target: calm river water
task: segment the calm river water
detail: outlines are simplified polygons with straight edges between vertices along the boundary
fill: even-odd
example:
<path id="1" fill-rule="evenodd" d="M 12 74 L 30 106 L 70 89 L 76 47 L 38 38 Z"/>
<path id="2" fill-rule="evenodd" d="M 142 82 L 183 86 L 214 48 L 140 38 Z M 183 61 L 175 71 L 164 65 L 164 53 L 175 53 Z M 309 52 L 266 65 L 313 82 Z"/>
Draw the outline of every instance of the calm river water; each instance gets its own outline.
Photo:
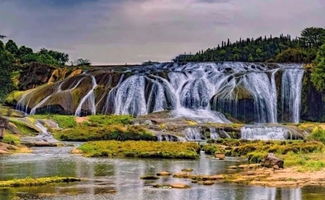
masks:
<path id="1" fill-rule="evenodd" d="M 316 200 L 325 199 L 325 188 L 316 187 L 298 188 L 276 188 L 266 187 L 246 186 L 227 184 L 217 184 L 210 186 L 204 186 L 193 184 L 189 181 L 183 179 L 167 178 L 162 178 L 156 181 L 145 181 L 138 178 L 141 176 L 155 173 L 161 171 L 179 172 L 184 168 L 194 168 L 194 173 L 205 174 L 216 174 L 225 172 L 227 166 L 239 164 L 237 161 L 221 161 L 210 158 L 203 155 L 199 160 L 178 160 L 144 159 L 110 159 L 84 158 L 80 156 L 69 154 L 72 147 L 47 148 L 34 148 L 33 154 L 19 154 L 0 157 L 0 180 L 6 180 L 16 178 L 54 176 L 73 176 L 93 179 L 86 182 L 66 184 L 59 184 L 37 187 L 15 188 L 0 189 L 0 200 L 13 199 L 60 199 L 75 200 L 79 199 L 92 200 L 205 200 L 299 200 L 303 199 L 312 200 Z M 170 182 L 177 182 L 191 184 L 191 189 L 157 189 L 152 187 L 151 184 L 156 183 L 167 183 Z"/>

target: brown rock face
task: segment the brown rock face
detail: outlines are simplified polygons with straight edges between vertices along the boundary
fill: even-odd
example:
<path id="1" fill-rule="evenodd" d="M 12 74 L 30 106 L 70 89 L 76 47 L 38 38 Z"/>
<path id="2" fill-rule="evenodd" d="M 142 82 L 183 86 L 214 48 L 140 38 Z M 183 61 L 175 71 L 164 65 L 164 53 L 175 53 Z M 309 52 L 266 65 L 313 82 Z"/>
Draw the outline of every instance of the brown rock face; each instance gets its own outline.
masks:
<path id="1" fill-rule="evenodd" d="M 284 168 L 284 161 L 276 157 L 273 153 L 269 153 L 263 160 L 261 164 L 261 166 L 269 168 L 274 168 L 276 166 L 277 166 L 276 168 Z"/>

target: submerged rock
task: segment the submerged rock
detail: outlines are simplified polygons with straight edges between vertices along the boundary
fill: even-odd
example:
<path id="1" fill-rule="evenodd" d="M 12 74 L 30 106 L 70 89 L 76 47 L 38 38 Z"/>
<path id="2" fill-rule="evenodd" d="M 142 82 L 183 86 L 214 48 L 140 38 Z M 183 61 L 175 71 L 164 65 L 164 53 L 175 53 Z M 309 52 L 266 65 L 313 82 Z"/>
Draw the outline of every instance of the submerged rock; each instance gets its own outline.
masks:
<path id="1" fill-rule="evenodd" d="M 159 172 L 155 175 L 160 176 L 169 176 L 172 174 L 170 172 L 166 171 L 161 171 L 163 172 Z"/>

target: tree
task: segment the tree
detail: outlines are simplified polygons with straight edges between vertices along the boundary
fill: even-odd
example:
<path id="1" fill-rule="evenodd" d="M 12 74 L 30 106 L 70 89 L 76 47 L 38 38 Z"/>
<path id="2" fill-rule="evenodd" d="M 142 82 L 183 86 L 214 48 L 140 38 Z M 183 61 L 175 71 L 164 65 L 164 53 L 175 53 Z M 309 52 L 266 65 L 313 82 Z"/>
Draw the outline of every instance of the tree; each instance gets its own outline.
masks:
<path id="1" fill-rule="evenodd" d="M 9 52 L 3 49 L 0 49 L 0 91 L 0 101 L 2 101 L 4 99 L 5 95 L 11 91 L 13 87 L 11 79 L 11 67 L 14 59 L 13 55 Z"/>
<path id="2" fill-rule="evenodd" d="M 76 62 L 75 62 L 77 66 L 90 66 L 91 64 L 90 60 L 81 58 L 79 58 L 79 60 L 78 58 Z"/>
<path id="3" fill-rule="evenodd" d="M 317 48 L 321 46 L 325 41 L 325 29 L 323 28 L 314 27 L 310 27 L 303 30 L 301 34 L 301 39 L 305 46 L 311 48 L 315 47 Z"/>
<path id="4" fill-rule="evenodd" d="M 21 46 L 18 51 L 18 56 L 21 56 L 19 57 L 24 56 L 30 54 L 34 53 L 33 52 L 33 50 L 32 49 L 25 46 Z"/>
<path id="5" fill-rule="evenodd" d="M 18 51 L 18 47 L 14 41 L 12 40 L 8 40 L 8 41 L 5 46 L 5 48 L 6 50 L 14 55 L 17 55 Z"/>
<path id="6" fill-rule="evenodd" d="M 64 65 L 67 61 L 68 63 L 69 58 L 68 54 L 66 54 L 61 52 L 50 50 L 49 50 L 42 48 L 39 52 L 40 55 L 51 56 L 52 58 L 56 60 L 59 65 Z"/>
<path id="7" fill-rule="evenodd" d="M 317 56 L 314 63 L 315 63 L 316 67 L 313 70 L 311 75 L 311 79 L 313 83 L 317 90 L 321 91 L 325 91 L 325 44 L 323 44 L 320 48 L 317 54 Z"/>

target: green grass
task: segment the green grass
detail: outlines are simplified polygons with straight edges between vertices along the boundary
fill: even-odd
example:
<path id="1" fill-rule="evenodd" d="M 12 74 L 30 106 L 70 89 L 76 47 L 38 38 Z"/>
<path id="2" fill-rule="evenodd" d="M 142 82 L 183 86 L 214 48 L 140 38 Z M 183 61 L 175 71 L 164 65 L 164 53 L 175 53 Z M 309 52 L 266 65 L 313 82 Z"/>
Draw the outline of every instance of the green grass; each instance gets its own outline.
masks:
<path id="1" fill-rule="evenodd" d="M 16 179 L 4 181 L 0 181 L 0 187 L 13 187 L 32 186 L 37 186 L 49 184 L 54 183 L 59 183 L 66 182 L 64 183 L 80 181 L 82 180 L 78 178 L 68 177 L 44 177 L 42 178 L 32 178 Z"/>
<path id="2" fill-rule="evenodd" d="M 75 128 L 70 129 L 58 130 L 53 133 L 56 139 L 67 141 L 83 141 L 106 140 L 116 140 L 120 141 L 131 140 L 142 140 L 153 141 L 157 140 L 156 136 L 155 136 L 145 128 L 141 126 L 129 125 L 128 126 L 122 125 L 111 125 L 109 126 L 94 127 L 84 126 L 79 126 Z"/>
<path id="3" fill-rule="evenodd" d="M 324 152 L 308 153 L 310 154 L 296 153 L 291 152 L 285 155 L 279 155 L 280 158 L 284 159 L 284 163 L 285 167 L 297 167 L 299 171 L 303 171 L 301 172 L 308 171 L 318 171 L 324 168 L 325 168 L 325 156 Z"/>
<path id="4" fill-rule="evenodd" d="M 102 126 L 118 124 L 125 124 L 123 125 L 131 124 L 133 117 L 128 115 L 92 115 L 87 117 L 89 117 L 89 125 L 95 126 L 93 125 Z"/>
<path id="5" fill-rule="evenodd" d="M 17 128 L 18 129 L 20 134 L 25 135 L 34 135 L 38 133 L 38 132 L 34 126 L 32 121 L 26 121 L 26 122 L 18 120 L 19 119 L 13 118 L 9 118 L 9 122 L 13 123 Z"/>
<path id="6" fill-rule="evenodd" d="M 315 128 L 314 128 L 312 132 L 308 137 L 309 140 L 312 140 L 319 141 L 325 144 L 325 130 L 321 128 L 317 127 Z"/>
<path id="7" fill-rule="evenodd" d="M 5 133 L 3 138 L 2 142 L 5 143 L 13 145 L 19 145 L 20 143 L 20 138 L 16 135 L 9 133 Z"/>
<path id="8" fill-rule="evenodd" d="M 127 157 L 150 158 L 166 158 L 189 159 L 195 159 L 199 157 L 198 153 L 200 148 L 198 144 L 194 143 L 168 142 L 137 141 L 127 141 L 123 142 L 117 141 L 97 141 L 93 142 L 88 142 L 80 146 L 79 149 L 83 152 L 85 156 L 94 157 Z"/>
<path id="9" fill-rule="evenodd" d="M 218 149 L 224 149 L 226 156 L 242 157 L 247 158 L 250 163 L 257 163 L 261 162 L 264 157 L 269 153 L 275 153 L 277 157 L 278 157 L 284 160 L 285 167 L 296 167 L 302 171 L 313 171 L 320 170 L 325 168 L 325 148 L 324 144 L 318 141 L 304 141 L 300 140 L 276 141 L 251 141 L 228 139 L 223 140 L 218 140 L 213 143 L 206 144 L 202 149 L 208 153 L 212 154 L 216 151 L 221 151 Z"/>
<path id="10" fill-rule="evenodd" d="M 73 128 L 77 126 L 77 124 L 75 120 L 75 117 L 70 115 L 56 115 L 52 114 L 50 115 L 34 115 L 30 117 L 33 117 L 35 119 L 50 119 L 54 121 L 58 124 L 60 128 Z"/>
<path id="11" fill-rule="evenodd" d="M 205 144 L 207 145 L 203 145 L 201 149 L 201 150 L 205 151 L 206 154 L 215 155 L 213 154 L 220 153 L 225 153 L 225 149 L 221 146 L 216 144 Z"/>

